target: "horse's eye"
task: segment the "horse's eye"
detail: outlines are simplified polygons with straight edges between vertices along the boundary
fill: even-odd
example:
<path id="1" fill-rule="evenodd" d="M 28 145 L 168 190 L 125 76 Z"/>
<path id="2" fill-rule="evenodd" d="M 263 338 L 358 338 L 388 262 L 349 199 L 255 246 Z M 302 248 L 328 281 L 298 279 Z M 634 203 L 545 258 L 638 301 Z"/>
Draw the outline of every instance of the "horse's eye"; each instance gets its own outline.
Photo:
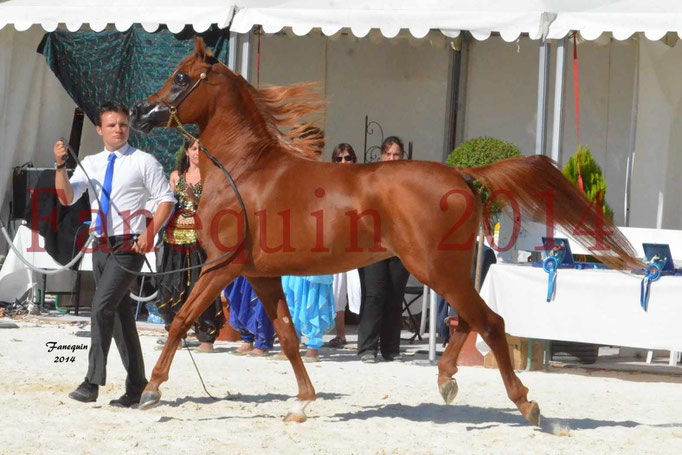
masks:
<path id="1" fill-rule="evenodd" d="M 190 77 L 185 74 L 181 73 L 177 73 L 174 78 L 174 83 L 181 86 L 187 85 L 190 81 Z"/>

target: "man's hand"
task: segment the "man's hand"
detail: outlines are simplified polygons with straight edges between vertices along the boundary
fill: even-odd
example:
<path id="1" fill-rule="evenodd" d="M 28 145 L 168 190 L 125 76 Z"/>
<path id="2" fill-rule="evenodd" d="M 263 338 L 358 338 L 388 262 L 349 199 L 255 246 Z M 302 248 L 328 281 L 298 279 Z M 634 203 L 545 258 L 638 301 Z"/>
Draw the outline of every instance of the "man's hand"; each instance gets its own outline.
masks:
<path id="1" fill-rule="evenodd" d="M 53 152 L 55 159 L 56 165 L 60 165 L 64 164 L 67 158 L 68 154 L 67 149 L 65 143 L 60 140 L 54 145 Z"/>
<path id="2" fill-rule="evenodd" d="M 62 205 L 70 205 L 73 201 L 73 189 L 69 181 L 69 178 L 64 165 L 68 155 L 66 146 L 63 141 L 59 140 L 53 147 L 53 152 L 56 164 L 61 167 L 56 170 L 55 177 L 55 186 L 58 198 Z"/>
<path id="3" fill-rule="evenodd" d="M 132 250 L 136 253 L 143 254 L 153 250 L 154 246 L 154 238 L 165 224 L 169 217 L 175 204 L 171 202 L 162 202 L 157 209 L 151 222 L 142 234 L 140 234 L 136 241 L 132 246 Z"/>
<path id="4" fill-rule="evenodd" d="M 132 251 L 138 254 L 145 254 L 153 249 L 154 245 L 153 242 L 149 242 L 147 230 L 139 236 L 132 246 Z"/>

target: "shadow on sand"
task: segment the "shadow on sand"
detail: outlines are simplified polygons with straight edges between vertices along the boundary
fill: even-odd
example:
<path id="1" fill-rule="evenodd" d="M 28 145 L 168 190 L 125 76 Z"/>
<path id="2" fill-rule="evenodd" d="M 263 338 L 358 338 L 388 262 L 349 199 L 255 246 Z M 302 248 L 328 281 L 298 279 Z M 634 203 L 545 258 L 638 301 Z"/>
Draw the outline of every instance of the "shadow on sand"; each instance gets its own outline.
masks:
<path id="1" fill-rule="evenodd" d="M 456 423 L 469 425 L 466 430 L 478 430 L 496 427 L 500 425 L 519 426 L 525 426 L 529 425 L 515 408 L 484 408 L 465 405 L 461 406 L 450 406 L 433 403 L 423 403 L 415 406 L 400 404 L 391 404 L 383 406 L 368 406 L 359 411 L 339 414 L 328 417 L 337 421 L 366 420 L 374 417 L 383 418 L 400 418 L 416 422 L 431 422 L 437 424 L 445 424 Z M 590 430 L 605 427 L 621 427 L 630 428 L 644 425 L 652 427 L 669 428 L 682 428 L 682 423 L 650 425 L 633 421 L 599 420 L 586 418 L 582 419 L 565 419 L 551 418 L 543 416 L 538 431 L 554 434 L 558 429 L 583 430 Z"/>
<path id="2" fill-rule="evenodd" d="M 166 406 L 176 408 L 181 406 L 186 403 L 193 403 L 201 405 L 209 405 L 214 404 L 220 401 L 228 401 L 244 403 L 262 403 L 279 401 L 284 402 L 291 400 L 296 397 L 288 395 L 271 393 L 260 395 L 245 395 L 239 394 L 231 395 L 215 400 L 209 397 L 192 397 L 188 396 L 171 401 L 161 401 L 158 406 Z M 180 421 L 195 421 L 224 420 L 238 418 L 247 418 L 251 419 L 258 418 L 267 418 L 280 419 L 285 416 L 259 414 L 255 414 L 247 417 L 241 416 L 229 416 L 197 418 L 183 418 L 171 416 L 162 416 L 157 422 L 163 423 L 175 420 Z M 332 400 L 339 399 L 348 395 L 335 393 L 318 393 L 316 398 L 326 400 Z"/>
<path id="3" fill-rule="evenodd" d="M 201 405 L 210 405 L 222 401 L 226 401 L 244 403 L 255 403 L 284 402 L 295 398 L 295 396 L 290 395 L 270 393 L 257 395 L 246 395 L 238 393 L 222 397 L 216 397 L 217 401 L 210 397 L 204 397 L 186 396 L 182 398 L 178 398 L 173 401 L 167 401 L 161 400 L 158 406 L 179 407 L 186 403 L 193 403 Z M 347 394 L 331 393 L 317 393 L 317 399 L 328 400 L 336 400 L 348 395 Z"/>

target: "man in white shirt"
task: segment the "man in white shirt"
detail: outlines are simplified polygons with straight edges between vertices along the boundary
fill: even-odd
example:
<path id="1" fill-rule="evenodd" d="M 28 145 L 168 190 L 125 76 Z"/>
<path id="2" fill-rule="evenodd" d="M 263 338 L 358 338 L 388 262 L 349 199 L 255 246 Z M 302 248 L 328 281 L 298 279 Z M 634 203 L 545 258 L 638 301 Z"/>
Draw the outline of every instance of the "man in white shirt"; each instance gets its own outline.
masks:
<path id="1" fill-rule="evenodd" d="M 85 173 L 78 166 L 69 180 L 65 166 L 67 152 L 65 144 L 59 140 L 53 148 L 56 167 L 55 184 L 60 203 L 71 206 L 88 188 L 92 211 L 91 226 L 98 234 L 93 251 L 93 270 L 96 286 L 91 306 L 91 341 L 88 371 L 84 382 L 68 396 L 83 403 L 97 400 L 99 386 L 106 383 L 106 361 L 112 338 L 116 340 L 118 349 L 127 372 L 126 391 L 119 399 L 110 401 L 111 405 L 129 407 L 138 403 L 142 391 L 147 384 L 142 354 L 131 302 L 128 296 L 129 287 L 137 276 L 120 268 L 119 263 L 128 269 L 140 271 L 144 261 L 144 254 L 154 247 L 154 238 L 172 212 L 175 200 L 160 163 L 151 155 L 128 145 L 128 109 L 119 103 L 106 103 L 99 107 L 96 128 L 104 143 L 104 151 L 82 159 L 82 163 L 97 191 L 93 193 Z M 151 223 L 147 224 L 145 205 L 151 199 L 156 207 Z M 103 205 L 100 212 L 97 200 Z"/>

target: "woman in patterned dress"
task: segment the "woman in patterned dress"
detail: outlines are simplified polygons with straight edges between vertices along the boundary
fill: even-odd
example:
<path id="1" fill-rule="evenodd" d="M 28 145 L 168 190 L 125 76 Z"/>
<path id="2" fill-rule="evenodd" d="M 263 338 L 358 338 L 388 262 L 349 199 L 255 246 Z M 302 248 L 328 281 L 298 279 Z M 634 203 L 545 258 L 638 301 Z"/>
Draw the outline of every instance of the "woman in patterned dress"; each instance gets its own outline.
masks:
<path id="1" fill-rule="evenodd" d="M 158 270 L 175 270 L 204 263 L 206 256 L 198 242 L 194 225 L 194 219 L 202 189 L 201 178 L 199 170 L 199 142 L 186 141 L 184 147 L 184 151 L 170 177 L 170 186 L 176 197 L 177 201 L 175 212 L 167 224 L 163 240 L 161 263 L 156 265 Z M 158 309 L 166 324 L 167 329 L 189 295 L 200 273 L 200 267 L 189 270 L 160 276 L 157 282 L 159 297 Z M 219 297 L 195 322 L 195 331 L 200 343 L 198 352 L 213 352 L 213 344 L 225 322 Z"/>

